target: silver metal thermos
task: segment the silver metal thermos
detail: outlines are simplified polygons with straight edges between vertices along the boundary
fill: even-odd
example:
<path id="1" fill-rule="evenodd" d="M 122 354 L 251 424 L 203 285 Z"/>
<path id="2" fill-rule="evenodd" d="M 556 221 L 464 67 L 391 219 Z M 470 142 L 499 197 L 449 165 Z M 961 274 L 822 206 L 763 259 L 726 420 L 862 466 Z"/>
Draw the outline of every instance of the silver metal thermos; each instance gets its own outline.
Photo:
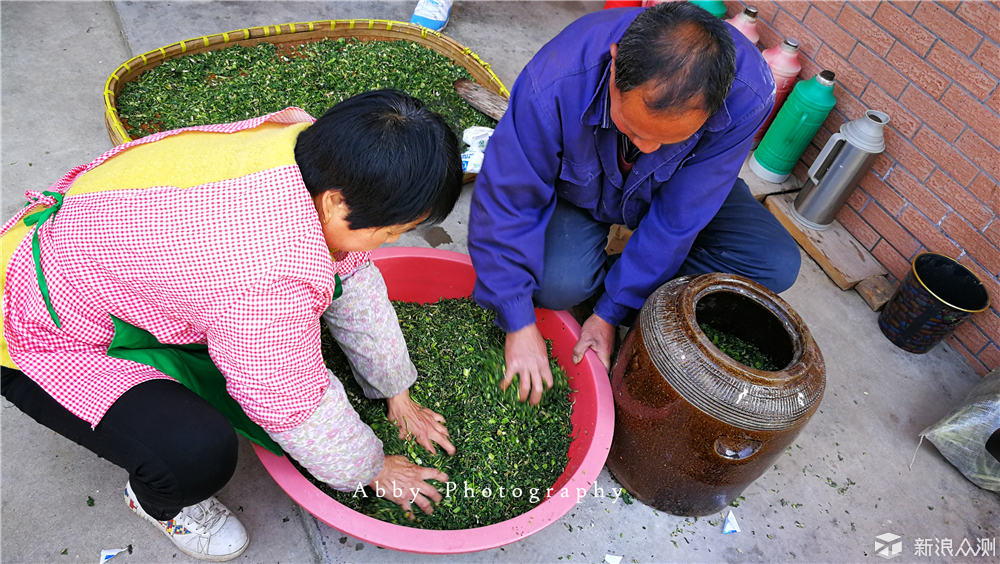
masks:
<path id="1" fill-rule="evenodd" d="M 868 110 L 863 117 L 842 125 L 839 132 L 831 136 L 809 170 L 806 182 L 790 207 L 791 216 L 804 226 L 814 230 L 827 230 L 875 159 L 885 149 L 883 129 L 890 119 L 889 115 L 880 111 Z"/>

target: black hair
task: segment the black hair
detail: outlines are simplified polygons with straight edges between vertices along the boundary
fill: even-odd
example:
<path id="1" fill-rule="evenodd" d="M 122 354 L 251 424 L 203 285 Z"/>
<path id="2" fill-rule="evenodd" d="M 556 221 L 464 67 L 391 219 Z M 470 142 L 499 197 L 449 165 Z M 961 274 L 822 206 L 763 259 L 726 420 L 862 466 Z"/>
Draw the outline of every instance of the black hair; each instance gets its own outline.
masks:
<path id="1" fill-rule="evenodd" d="M 623 93 L 650 82 L 656 97 L 644 101 L 650 110 L 679 113 L 697 109 L 705 110 L 711 116 L 721 107 L 731 88 L 736 69 L 735 45 L 726 23 L 700 7 L 686 2 L 664 2 L 641 12 L 627 29 L 619 43 L 615 61 L 615 85 Z"/>
<path id="2" fill-rule="evenodd" d="M 428 223 L 440 222 L 451 212 L 460 193 L 463 175 L 458 139 L 442 117 L 426 108 L 422 101 L 397 90 L 377 90 L 360 94 L 338 103 L 298 136 L 294 152 L 304 183 L 313 198 L 332 189 L 339 191 L 349 209 L 347 219 L 350 229 L 379 228 L 410 223 L 426 215 Z"/>

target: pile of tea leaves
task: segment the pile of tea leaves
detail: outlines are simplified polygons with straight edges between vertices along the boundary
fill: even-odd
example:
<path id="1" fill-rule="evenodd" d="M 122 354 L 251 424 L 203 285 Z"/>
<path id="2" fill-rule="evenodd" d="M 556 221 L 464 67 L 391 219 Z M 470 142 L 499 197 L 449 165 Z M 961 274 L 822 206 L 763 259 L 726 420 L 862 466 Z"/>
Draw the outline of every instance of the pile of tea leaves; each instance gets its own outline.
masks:
<path id="1" fill-rule="evenodd" d="M 720 349 L 726 355 L 743 364 L 759 370 L 770 371 L 777 371 L 783 368 L 770 357 L 759 350 L 756 346 L 730 334 L 717 330 L 705 324 L 698 325 L 716 347 Z"/>
<path id="2" fill-rule="evenodd" d="M 545 499 L 546 489 L 552 487 L 568 463 L 567 453 L 572 437 L 570 390 L 564 369 L 551 359 L 554 387 L 546 391 L 538 407 L 517 400 L 517 380 L 503 393 L 498 386 L 504 375 L 503 332 L 493 324 L 494 314 L 477 306 L 469 297 L 426 304 L 393 301 L 411 357 L 420 375 L 410 390 L 412 400 L 443 415 L 457 454 L 449 456 L 441 449 L 433 456 L 412 439 L 401 441 L 397 427 L 386 418 L 386 401 L 367 399 L 353 377 L 346 357 L 327 331 L 323 332 L 323 353 L 327 366 L 341 379 L 351 404 L 382 441 L 385 453 L 405 455 L 412 463 L 444 471 L 455 486 L 429 516 L 414 506 L 413 522 L 396 503 L 376 496 L 374 491 L 365 487 L 366 496 L 336 491 L 299 468 L 310 481 L 337 501 L 354 510 L 391 523 L 429 529 L 448 530 L 473 528 L 497 523 L 523 514 Z M 433 482 L 444 496 L 449 486 Z"/>
<path id="3" fill-rule="evenodd" d="M 441 114 L 460 139 L 463 131 L 470 126 L 496 127 L 495 121 L 471 107 L 455 93 L 453 82 L 460 78 L 472 79 L 468 71 L 432 49 L 407 41 L 369 41 L 341 38 L 322 40 L 297 46 L 277 46 L 268 42 L 249 47 L 237 46 L 169 59 L 142 74 L 137 80 L 125 84 L 116 101 L 118 112 L 128 134 L 135 139 L 161 131 L 191 126 L 240 121 L 295 106 L 318 118 L 330 107 L 347 98 L 370 90 L 396 88 L 422 100 L 431 109 Z"/>

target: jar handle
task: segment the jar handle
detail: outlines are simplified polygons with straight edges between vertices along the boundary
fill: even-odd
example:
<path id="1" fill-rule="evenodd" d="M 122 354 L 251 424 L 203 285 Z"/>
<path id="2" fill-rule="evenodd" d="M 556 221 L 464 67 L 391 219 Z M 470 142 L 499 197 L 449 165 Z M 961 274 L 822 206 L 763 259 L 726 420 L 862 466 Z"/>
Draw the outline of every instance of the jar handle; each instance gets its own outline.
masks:
<path id="1" fill-rule="evenodd" d="M 715 451 L 722 457 L 731 460 L 745 460 L 753 456 L 759 451 L 763 444 L 762 442 L 753 439 L 722 436 L 715 441 Z"/>

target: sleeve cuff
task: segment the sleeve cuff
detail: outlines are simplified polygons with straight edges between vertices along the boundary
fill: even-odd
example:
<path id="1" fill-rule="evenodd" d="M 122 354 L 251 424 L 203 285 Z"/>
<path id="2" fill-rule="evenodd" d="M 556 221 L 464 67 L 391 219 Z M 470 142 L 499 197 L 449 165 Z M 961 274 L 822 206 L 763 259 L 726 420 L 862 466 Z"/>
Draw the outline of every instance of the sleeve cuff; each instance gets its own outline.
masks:
<path id="1" fill-rule="evenodd" d="M 355 379 L 359 384 L 367 398 L 372 399 L 387 399 L 397 395 L 409 389 L 417 379 L 418 375 L 414 366 L 411 361 L 406 367 L 401 367 L 398 371 L 399 376 L 396 380 L 383 385 L 381 388 L 377 388 L 371 384 L 368 378 L 359 377 L 357 371 L 354 372 Z"/>
<path id="2" fill-rule="evenodd" d="M 616 303 L 605 293 L 598 301 L 594 309 L 594 313 L 598 315 L 599 317 L 616 328 L 622 321 L 633 309 Z"/>
<path id="3" fill-rule="evenodd" d="M 507 333 L 514 332 L 536 322 L 533 301 L 529 298 L 518 298 L 502 304 L 497 313 L 496 324 Z"/>

